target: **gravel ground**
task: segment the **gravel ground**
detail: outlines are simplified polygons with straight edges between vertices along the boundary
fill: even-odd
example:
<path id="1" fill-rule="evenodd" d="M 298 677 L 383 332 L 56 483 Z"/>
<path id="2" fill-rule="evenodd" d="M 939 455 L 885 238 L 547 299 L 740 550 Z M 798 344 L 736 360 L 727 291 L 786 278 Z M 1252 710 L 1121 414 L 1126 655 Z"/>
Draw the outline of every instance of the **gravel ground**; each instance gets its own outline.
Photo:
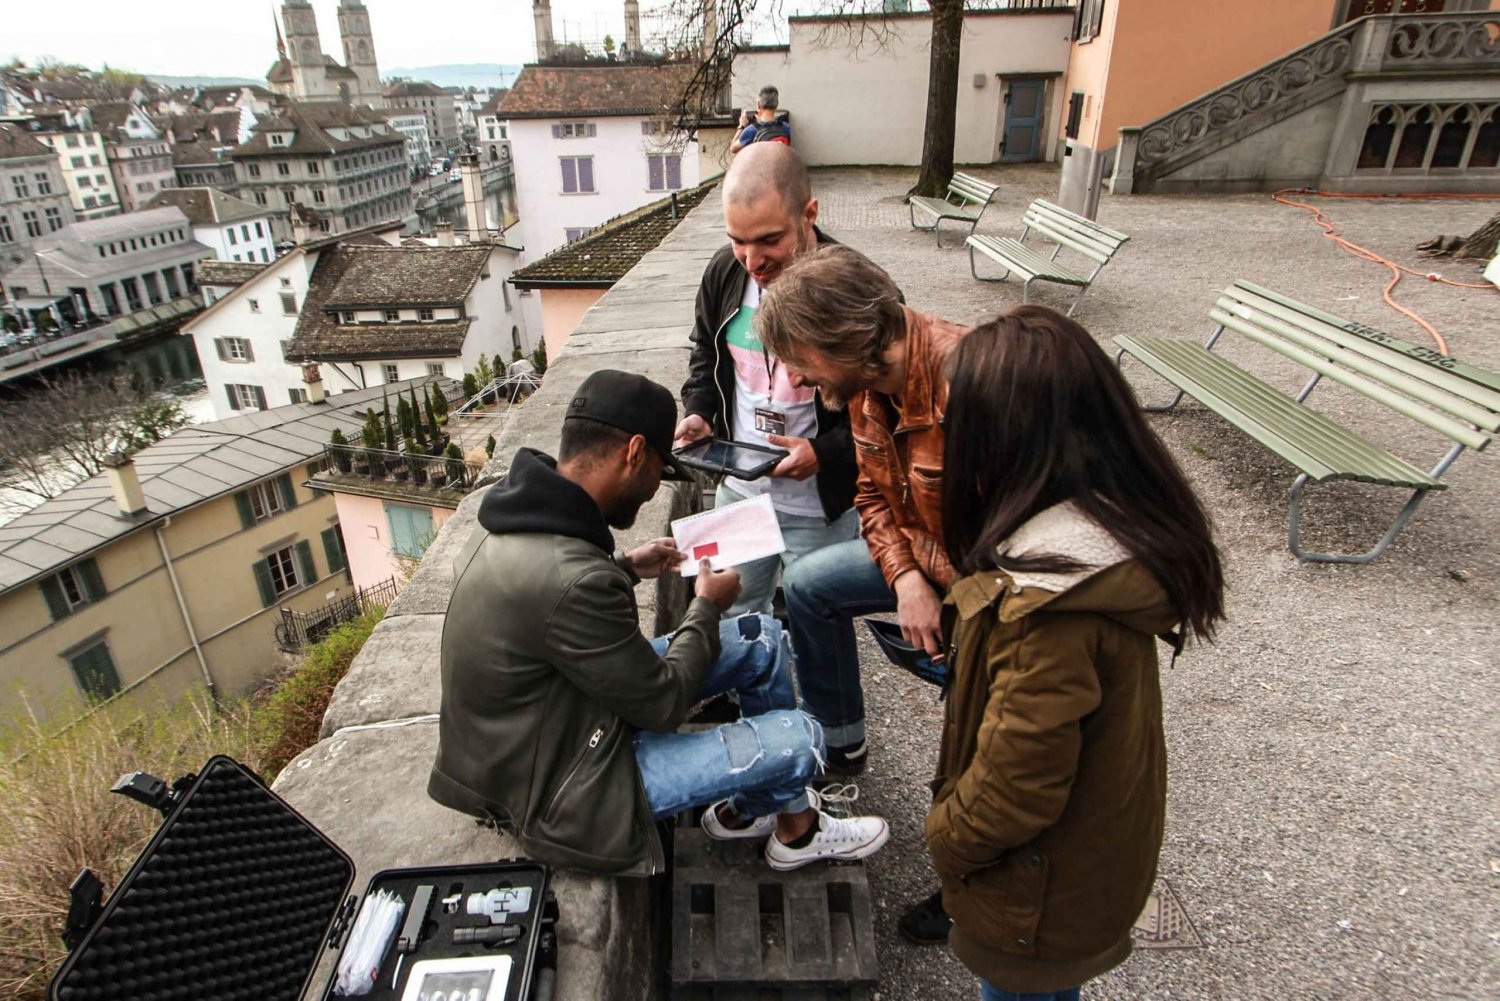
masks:
<path id="1" fill-rule="evenodd" d="M 1215 517 L 1230 579 L 1229 618 L 1216 645 L 1190 650 L 1163 679 L 1171 767 L 1168 826 L 1161 866 L 1206 944 L 1202 949 L 1144 952 L 1086 989 L 1087 998 L 1491 998 L 1500 996 L 1500 730 L 1494 710 L 1500 539 L 1492 506 L 1500 486 L 1500 462 L 1486 454 L 1464 454 L 1447 477 L 1453 489 L 1430 500 L 1390 551 L 1370 567 L 1300 565 L 1284 548 L 1290 468 L 1190 400 L 1176 414 L 1151 417 Z M 1260 196 L 1105 196 L 1099 219 L 1132 237 L 1084 300 L 1078 318 L 1104 343 L 1121 332 L 1205 338 L 1215 292 L 1241 276 L 1419 344 L 1426 334 L 1380 301 L 1387 271 L 1341 252 L 1303 213 Z M 864 645 L 873 755 L 859 803 L 893 819 L 893 841 L 869 868 L 879 910 L 882 998 L 976 998 L 972 978 L 944 948 L 910 947 L 894 931 L 895 916 L 937 885 L 919 839 L 942 711 L 932 692 L 887 667 L 871 641 Z M 985 285 L 970 278 L 966 252 L 910 231 L 902 196 L 914 174 L 894 169 L 836 169 L 815 174 L 824 227 L 887 267 L 915 307 L 967 322 L 1020 301 L 1019 284 Z M 1467 234 L 1494 212 L 1495 202 L 1325 201 L 1348 238 L 1426 271 L 1412 245 L 1437 234 Z M 1439 327 L 1457 358 L 1500 370 L 1500 295 L 1405 279 L 1396 296 Z M 1313 492 L 1305 517 L 1311 545 L 1366 548 L 1381 532 L 1401 502 L 1395 491 L 1344 485 Z M 1325 383 L 1309 401 L 1348 426 L 1422 466 L 1436 461 L 1446 443 L 1353 394 Z M 979 231 L 1014 235 L 1025 203 L 1057 192 L 1056 170 L 1030 166 L 979 172 L 1002 186 Z M 1288 391 L 1303 381 L 1296 369 L 1243 342 L 1228 346 L 1228 355 Z M 1445 262 L 1436 266 L 1457 280 L 1480 281 L 1478 266 Z M 1127 373 L 1149 399 L 1164 389 L 1127 363 Z M 1043 285 L 1035 300 L 1065 306 L 1069 291 Z"/>

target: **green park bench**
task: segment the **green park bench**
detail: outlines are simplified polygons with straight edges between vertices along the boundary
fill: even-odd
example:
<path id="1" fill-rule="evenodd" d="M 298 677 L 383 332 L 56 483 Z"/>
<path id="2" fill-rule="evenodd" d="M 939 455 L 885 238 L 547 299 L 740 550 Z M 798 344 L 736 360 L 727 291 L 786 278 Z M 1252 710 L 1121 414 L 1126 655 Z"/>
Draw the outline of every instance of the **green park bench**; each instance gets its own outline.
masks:
<path id="1" fill-rule="evenodd" d="M 1020 239 L 1015 239 L 971 234 L 967 239 L 972 275 L 981 281 L 1004 281 L 1013 270 L 1023 279 L 1023 303 L 1028 301 L 1030 282 L 1039 280 L 1080 287 L 1080 291 L 1067 312 L 1071 316 L 1090 285 L 1119 248 L 1129 237 L 1042 199 L 1036 199 L 1025 211 Z M 1086 277 L 1056 261 L 1064 247 L 1087 258 L 1096 265 Z M 1005 268 L 1005 275 L 985 278 L 979 275 L 975 266 L 976 251 Z M 1050 256 L 1045 256 L 1025 244 L 1028 234 L 1033 231 L 1055 244 Z"/>
<path id="2" fill-rule="evenodd" d="M 946 219 L 968 222 L 971 235 L 987 206 L 992 202 L 998 186 L 959 171 L 953 175 L 944 198 L 933 198 L 913 195 L 908 197 L 909 213 L 912 227 L 922 231 L 934 231 L 937 243 L 941 247 L 941 222 Z M 931 225 L 919 225 L 915 219 L 915 211 L 921 211 L 933 220 Z"/>
<path id="3" fill-rule="evenodd" d="M 1127 353 L 1178 388 L 1177 396 L 1168 405 L 1144 407 L 1151 411 L 1170 411 L 1186 393 L 1300 470 L 1291 488 L 1288 546 L 1299 559 L 1319 562 L 1366 563 L 1381 555 L 1408 522 L 1429 491 L 1447 489 L 1440 478 L 1465 448 L 1483 450 L 1500 426 L 1500 376 L 1331 314 L 1243 280 L 1223 291 L 1209 315 L 1217 326 L 1204 345 L 1164 338 L 1116 336 L 1119 364 Z M 1344 555 L 1304 551 L 1299 542 L 1301 499 L 1307 484 L 1351 480 L 1412 490 L 1412 494 L 1376 546 L 1364 554 Z M 1305 405 L 1308 395 L 1324 376 L 1451 440 L 1452 446 L 1428 473 L 1368 442 Z M 1210 351 L 1227 328 L 1313 371 L 1312 378 L 1292 398 Z"/>

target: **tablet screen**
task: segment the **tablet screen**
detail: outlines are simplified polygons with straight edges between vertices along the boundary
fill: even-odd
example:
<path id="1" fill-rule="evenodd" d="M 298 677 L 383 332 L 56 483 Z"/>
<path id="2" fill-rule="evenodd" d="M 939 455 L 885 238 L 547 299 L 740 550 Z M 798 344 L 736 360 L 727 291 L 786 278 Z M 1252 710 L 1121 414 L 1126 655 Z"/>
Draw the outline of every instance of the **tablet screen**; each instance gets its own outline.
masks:
<path id="1" fill-rule="evenodd" d="M 750 472 L 778 459 L 778 455 L 772 452 L 743 446 L 737 443 L 715 439 L 681 449 L 677 454 L 690 460 L 745 472 Z"/>

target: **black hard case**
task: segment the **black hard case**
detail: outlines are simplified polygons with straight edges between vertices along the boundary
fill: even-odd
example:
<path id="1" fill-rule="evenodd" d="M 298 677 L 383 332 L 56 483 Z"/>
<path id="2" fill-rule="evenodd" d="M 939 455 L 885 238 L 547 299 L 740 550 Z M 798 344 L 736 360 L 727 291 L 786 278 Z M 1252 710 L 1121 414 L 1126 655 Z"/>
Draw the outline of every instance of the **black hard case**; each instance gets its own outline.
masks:
<path id="1" fill-rule="evenodd" d="M 269 789 L 257 775 L 228 756 L 215 756 L 195 775 L 178 781 L 165 821 L 86 929 L 72 928 L 75 945 L 48 987 L 48 1001 L 297 1001 L 304 996 L 332 999 L 336 964 L 329 964 L 328 982 L 316 996 L 307 993 L 326 950 L 341 949 L 357 914 L 358 900 L 348 894 L 356 870 L 350 856 Z M 401 895 L 409 912 L 417 886 L 432 885 L 435 890 L 418 949 L 402 958 L 396 988 L 391 987 L 399 953 L 388 950 L 374 988 L 362 997 L 370 1001 L 397 1001 L 415 962 L 478 955 L 509 955 L 514 962 L 505 1001 L 529 999 L 538 969 L 538 942 L 543 936 L 550 873 L 545 865 L 527 860 L 506 860 L 491 864 L 382 870 L 370 879 L 360 900 L 383 888 Z M 452 944 L 452 929 L 488 923 L 465 913 L 444 914 L 440 898 L 460 891 L 466 894 L 507 886 L 532 888 L 531 910 L 508 921 L 524 928 L 522 938 L 512 946 L 461 946 Z"/>

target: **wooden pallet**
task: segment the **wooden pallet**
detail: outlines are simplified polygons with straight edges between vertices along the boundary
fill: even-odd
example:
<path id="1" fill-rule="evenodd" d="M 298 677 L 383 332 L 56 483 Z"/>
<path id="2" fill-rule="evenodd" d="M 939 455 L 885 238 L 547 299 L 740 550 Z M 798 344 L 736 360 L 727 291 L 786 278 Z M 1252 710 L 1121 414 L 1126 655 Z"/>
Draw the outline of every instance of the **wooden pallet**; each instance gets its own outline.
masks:
<path id="1" fill-rule="evenodd" d="M 759 842 L 715 842 L 699 828 L 677 829 L 674 854 L 671 972 L 675 998 L 721 1001 L 795 1001 L 817 998 L 860 1000 L 877 984 L 878 974 L 871 896 L 863 864 L 820 864 L 782 874 L 764 865 Z"/>

